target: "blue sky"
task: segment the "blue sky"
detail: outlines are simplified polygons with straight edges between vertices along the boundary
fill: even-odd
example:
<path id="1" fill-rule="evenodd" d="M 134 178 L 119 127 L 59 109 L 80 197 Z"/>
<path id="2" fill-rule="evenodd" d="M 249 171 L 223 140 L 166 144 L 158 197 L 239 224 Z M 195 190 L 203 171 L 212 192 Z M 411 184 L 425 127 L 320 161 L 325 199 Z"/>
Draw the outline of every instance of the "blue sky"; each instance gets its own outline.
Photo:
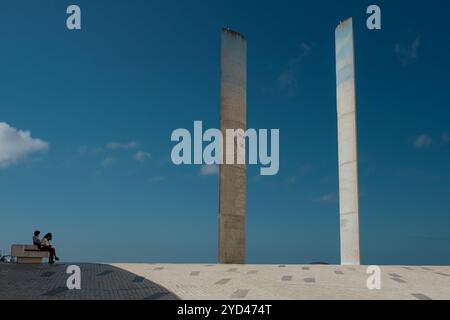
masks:
<path id="1" fill-rule="evenodd" d="M 336 98 L 335 85 L 334 30 L 339 22 L 350 16 L 354 18 L 360 170 L 360 210 L 362 262 L 366 264 L 450 264 L 450 91 L 450 48 L 447 19 L 450 6 L 446 1 L 430 1 L 412 4 L 408 1 L 376 1 L 382 11 L 382 31 L 369 31 L 366 27 L 368 1 L 139 1 L 27 1 L 2 1 L 0 8 L 1 49 L 0 54 L 0 157 L 0 250 L 9 251 L 11 243 L 28 243 L 35 228 L 54 232 L 54 243 L 65 261 L 144 262 L 216 262 L 217 253 L 218 176 L 203 175 L 199 166 L 175 167 L 170 160 L 172 130 L 179 128 L 192 128 L 194 120 L 202 120 L 205 128 L 219 127 L 220 63 L 220 29 L 227 26 L 246 35 L 248 46 L 248 126 L 254 128 L 280 128 L 280 173 L 272 177 L 259 177 L 259 166 L 248 169 L 247 254 L 249 263 L 306 263 L 316 261 L 339 263 L 339 231 Z M 65 24 L 67 6 L 75 3 L 82 9 L 82 31 L 67 31 Z"/>

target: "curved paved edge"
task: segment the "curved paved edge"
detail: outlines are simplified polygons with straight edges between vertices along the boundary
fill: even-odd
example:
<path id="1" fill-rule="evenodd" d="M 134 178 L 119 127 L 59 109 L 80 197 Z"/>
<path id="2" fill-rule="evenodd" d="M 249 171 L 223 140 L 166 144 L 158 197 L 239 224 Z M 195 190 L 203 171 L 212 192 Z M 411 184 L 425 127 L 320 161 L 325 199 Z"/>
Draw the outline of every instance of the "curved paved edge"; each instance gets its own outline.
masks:
<path id="1" fill-rule="evenodd" d="M 179 300 L 177 296 L 162 286 L 155 283 L 126 270 L 106 264 L 100 264 L 72 263 L 74 264 L 37 265 L 0 264 L 0 300 Z M 66 281 L 70 275 L 65 272 L 68 265 L 78 265 L 81 270 L 81 290 L 67 290 Z"/>

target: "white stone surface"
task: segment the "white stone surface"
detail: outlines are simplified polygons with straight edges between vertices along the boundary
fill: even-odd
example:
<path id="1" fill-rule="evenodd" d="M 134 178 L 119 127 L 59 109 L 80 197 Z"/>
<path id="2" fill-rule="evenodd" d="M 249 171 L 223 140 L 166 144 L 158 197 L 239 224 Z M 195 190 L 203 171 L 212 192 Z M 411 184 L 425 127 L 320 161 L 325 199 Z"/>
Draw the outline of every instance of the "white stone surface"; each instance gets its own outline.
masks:
<path id="1" fill-rule="evenodd" d="M 367 286 L 368 275 L 366 266 L 283 265 L 232 265 L 142 264 L 114 264 L 114 266 L 132 272 L 164 287 L 184 300 L 218 300 L 235 299 L 235 294 L 246 300 L 263 300 L 267 299 L 282 300 L 309 300 L 313 299 L 326 300 L 355 300 L 359 299 L 378 300 L 414 300 L 426 298 L 437 300 L 450 299 L 450 267 L 446 266 L 435 267 L 407 266 L 381 266 L 381 290 L 369 290 Z"/>
<path id="2" fill-rule="evenodd" d="M 357 145 L 356 107 L 355 88 L 355 78 L 353 32 L 352 19 L 348 19 L 337 27 L 336 32 L 336 69 L 338 132 L 339 154 L 339 184 L 340 206 L 340 226 L 341 248 L 341 263 L 344 265 L 360 265 L 359 216 L 358 168 Z"/>

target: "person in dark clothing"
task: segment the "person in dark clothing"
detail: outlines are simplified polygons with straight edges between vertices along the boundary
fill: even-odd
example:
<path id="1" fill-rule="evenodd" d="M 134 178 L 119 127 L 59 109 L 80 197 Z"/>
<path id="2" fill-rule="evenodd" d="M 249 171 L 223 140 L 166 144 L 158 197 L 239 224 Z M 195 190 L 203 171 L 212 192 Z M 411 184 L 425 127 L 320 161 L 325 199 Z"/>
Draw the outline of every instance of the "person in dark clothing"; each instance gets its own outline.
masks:
<path id="1" fill-rule="evenodd" d="M 39 250 L 40 248 L 41 250 L 42 245 L 41 247 L 41 239 L 40 241 L 39 236 L 41 232 L 38 230 L 37 229 L 34 233 L 33 240 L 33 245 L 37 246 Z"/>
<path id="2" fill-rule="evenodd" d="M 57 262 L 59 259 L 56 255 L 56 251 L 51 244 L 52 236 L 52 234 L 51 233 L 47 233 L 44 237 L 41 242 L 41 246 L 40 250 L 49 252 L 49 264 L 54 264 L 56 259 Z"/>

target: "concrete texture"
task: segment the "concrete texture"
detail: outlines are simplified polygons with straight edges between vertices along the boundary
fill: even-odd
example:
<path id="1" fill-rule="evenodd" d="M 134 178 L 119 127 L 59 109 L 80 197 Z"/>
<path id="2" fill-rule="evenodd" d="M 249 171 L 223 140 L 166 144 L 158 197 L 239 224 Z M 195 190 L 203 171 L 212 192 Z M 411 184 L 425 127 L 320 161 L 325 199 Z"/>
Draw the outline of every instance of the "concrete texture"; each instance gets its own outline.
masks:
<path id="1" fill-rule="evenodd" d="M 40 251 L 37 246 L 31 245 L 20 245 L 16 244 L 11 246 L 11 252 L 12 256 L 17 257 L 17 262 L 20 264 L 38 264 L 42 263 L 42 258 L 49 258 L 49 252 Z"/>
<path id="2" fill-rule="evenodd" d="M 355 87 L 354 44 L 352 19 L 350 18 L 342 23 L 337 27 L 335 35 L 336 39 L 336 72 L 337 94 L 338 132 L 339 156 L 339 184 L 340 206 L 340 227 L 341 249 L 341 263 L 344 265 L 360 265 L 359 209 L 358 174 L 357 143 L 356 108 Z"/>
<path id="3" fill-rule="evenodd" d="M 237 265 L 232 267 L 234 271 L 230 272 L 230 266 L 222 265 L 188 265 L 166 264 L 162 265 L 140 264 L 114 264 L 115 267 L 124 269 L 168 289 L 183 300 L 225 300 L 232 299 L 255 300 L 310 300 L 314 299 L 323 300 L 444 300 L 450 299 L 450 266 L 440 266 L 426 268 L 417 266 L 381 266 L 381 290 L 368 290 L 367 285 L 368 275 L 366 266 L 354 266 L 310 265 L 306 266 L 298 265 L 287 265 L 281 269 L 278 265 Z M 191 276 L 192 271 L 196 271 L 200 274 L 195 277 Z M 156 266 L 162 267 L 161 271 L 155 271 Z"/>
<path id="4" fill-rule="evenodd" d="M 161 300 L 174 299 L 197 300 L 227 300 L 231 299 L 254 300 L 310 300 L 314 299 L 325 300 L 355 300 L 359 299 L 378 300 L 450 300 L 450 267 L 446 266 L 423 267 L 419 266 L 381 266 L 381 290 L 369 290 L 366 285 L 368 277 L 367 268 L 362 266 L 288 265 L 281 268 L 277 265 L 199 265 L 177 264 L 99 264 L 73 263 L 81 268 L 81 290 L 67 290 L 66 283 L 69 276 L 66 272 L 68 264 L 44 265 L 0 264 L 0 300 L 24 299 L 29 300 Z"/>
<path id="5" fill-rule="evenodd" d="M 246 248 L 246 165 L 238 165 L 236 160 L 233 164 L 224 164 L 220 166 L 219 223 L 219 263 L 228 264 L 245 264 Z M 245 37 L 236 32 L 223 28 L 221 37 L 221 106 L 220 119 L 225 149 L 230 152 L 230 143 L 235 153 L 235 159 L 237 154 L 237 148 L 244 148 L 245 155 L 245 146 L 238 145 L 236 141 L 226 141 L 226 129 L 239 129 L 246 130 L 246 112 L 247 50 Z M 225 152 L 222 159 L 226 159 Z"/>

